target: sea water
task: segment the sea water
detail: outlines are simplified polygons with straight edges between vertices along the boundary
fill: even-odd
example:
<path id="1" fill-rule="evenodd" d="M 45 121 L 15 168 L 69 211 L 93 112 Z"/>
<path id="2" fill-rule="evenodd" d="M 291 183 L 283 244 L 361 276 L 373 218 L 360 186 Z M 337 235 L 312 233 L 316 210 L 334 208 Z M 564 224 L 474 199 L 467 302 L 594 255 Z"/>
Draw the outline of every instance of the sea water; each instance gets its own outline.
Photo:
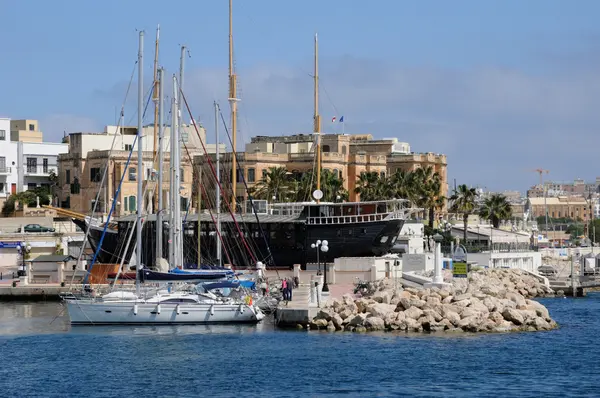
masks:
<path id="1" fill-rule="evenodd" d="M 289 331 L 277 330 L 269 319 L 255 326 L 244 325 L 133 327 L 70 327 L 63 306 L 58 303 L 0 303 L 0 397 L 170 397 L 229 396 L 245 397 L 340 396 L 370 397 L 375 396 L 537 397 L 600 396 L 600 294 L 594 293 L 585 298 L 540 299 L 560 326 L 559 330 L 527 333 L 440 335 L 411 335 L 391 333 L 366 334 Z"/>

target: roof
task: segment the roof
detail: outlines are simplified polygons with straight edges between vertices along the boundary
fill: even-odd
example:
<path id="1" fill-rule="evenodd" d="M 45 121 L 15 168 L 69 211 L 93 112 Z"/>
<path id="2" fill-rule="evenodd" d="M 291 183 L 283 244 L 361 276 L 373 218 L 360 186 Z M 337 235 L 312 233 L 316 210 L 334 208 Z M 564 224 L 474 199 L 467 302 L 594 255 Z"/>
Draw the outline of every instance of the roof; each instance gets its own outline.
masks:
<path id="1" fill-rule="evenodd" d="M 537 206 L 550 205 L 586 205 L 587 203 L 584 198 L 570 197 L 572 198 L 566 197 L 549 197 L 545 198 L 542 197 L 538 198 L 530 198 L 528 199 L 531 205 Z"/>
<path id="2" fill-rule="evenodd" d="M 75 257 L 74 257 L 70 255 L 41 255 L 30 261 L 41 262 L 66 262 L 71 260 L 75 260 Z"/>

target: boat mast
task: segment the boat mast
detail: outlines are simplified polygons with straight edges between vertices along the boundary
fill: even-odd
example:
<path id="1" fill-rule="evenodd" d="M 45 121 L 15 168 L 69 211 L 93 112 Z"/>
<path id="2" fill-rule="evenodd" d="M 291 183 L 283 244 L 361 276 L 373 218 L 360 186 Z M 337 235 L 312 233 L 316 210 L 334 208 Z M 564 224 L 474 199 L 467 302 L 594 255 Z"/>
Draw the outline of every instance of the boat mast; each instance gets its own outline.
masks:
<path id="1" fill-rule="evenodd" d="M 173 106 L 171 118 L 171 155 L 173 158 L 173 170 L 171 182 L 171 194 L 172 198 L 171 207 L 171 246 L 171 268 L 177 268 L 179 257 L 177 252 L 178 246 L 178 233 L 181 226 L 177 224 L 179 211 L 179 182 L 177 181 L 178 175 L 177 169 L 178 165 L 177 160 L 177 150 L 179 147 L 179 116 L 177 100 L 177 76 L 173 73 Z"/>
<path id="2" fill-rule="evenodd" d="M 232 148 L 232 181 L 233 191 L 231 203 L 231 211 L 235 214 L 236 210 L 237 180 L 237 164 L 236 153 L 237 131 L 237 101 L 239 100 L 237 97 L 237 77 L 234 72 L 233 53 L 232 14 L 232 0 L 229 0 L 229 96 L 228 100 L 230 104 L 231 114 L 231 126 Z"/>
<path id="3" fill-rule="evenodd" d="M 170 152 L 169 197 L 169 201 L 168 205 L 169 211 L 169 265 L 171 269 L 175 262 L 175 249 L 174 234 L 176 225 L 175 222 L 175 213 L 174 204 L 176 196 L 175 194 L 176 188 L 174 174 L 176 151 L 177 144 L 176 137 L 177 109 L 176 100 L 177 96 L 176 77 L 174 73 L 172 78 L 173 86 L 171 104 L 171 114 L 170 137 Z"/>
<path id="4" fill-rule="evenodd" d="M 318 38 L 315 32 L 314 41 L 314 131 L 317 137 L 316 147 L 317 163 L 316 167 L 317 169 L 317 185 L 316 189 L 320 191 L 321 181 L 321 122 L 319 112 L 319 88 L 318 65 Z M 320 203 L 319 199 L 317 199 L 317 203 Z"/>
<path id="5" fill-rule="evenodd" d="M 156 226 L 156 240 L 157 244 L 156 249 L 156 258 L 155 262 L 158 263 L 158 259 L 163 258 L 163 189 L 163 171 L 164 153 L 163 149 L 164 133 L 164 123 L 163 119 L 164 115 L 164 69 L 160 68 L 158 72 L 159 82 L 158 89 L 159 93 L 158 110 L 159 108 L 158 117 L 159 128 L 158 139 L 158 190 L 158 200 Z"/>
<path id="6" fill-rule="evenodd" d="M 140 284 L 139 271 L 141 265 L 142 245 L 142 221 L 143 187 L 142 180 L 143 174 L 142 170 L 143 166 L 143 100 L 144 93 L 143 82 L 143 55 L 144 31 L 140 31 L 139 36 L 138 69 L 138 123 L 137 136 L 138 154 L 137 177 L 137 207 L 136 230 L 136 255 L 137 259 L 136 270 L 136 292 L 139 293 Z"/>
<path id="7" fill-rule="evenodd" d="M 159 93 L 158 84 L 158 65 L 159 45 L 160 25 L 157 26 L 155 45 L 154 70 L 153 94 L 154 110 L 154 131 L 153 154 L 153 170 L 157 170 L 156 164 L 157 160 L 157 151 L 158 139 L 157 141 L 158 127 L 159 107 L 158 100 Z M 162 186 L 159 185 L 154 194 L 153 203 L 153 208 L 154 212 L 159 211 L 158 196 L 162 195 Z"/>
<path id="8" fill-rule="evenodd" d="M 220 206 L 220 159 L 219 136 L 219 130 L 218 128 L 219 122 L 218 118 L 219 114 L 219 106 L 215 100 L 214 104 L 215 116 L 215 128 L 216 144 L 215 148 L 216 158 L 216 176 L 217 180 L 216 187 L 216 198 L 215 202 L 216 208 L 216 227 L 217 231 L 216 238 L 216 254 L 217 262 L 218 266 L 221 266 L 221 242 L 220 235 L 221 237 Z"/>
<path id="9" fill-rule="evenodd" d="M 177 88 L 177 115 L 178 123 L 176 147 L 175 170 L 175 191 L 176 199 L 173 207 L 176 211 L 176 227 L 175 231 L 176 235 L 176 244 L 175 248 L 176 252 L 176 266 L 183 268 L 183 246 L 181 230 L 182 230 L 181 207 L 181 130 L 183 125 L 181 107 L 180 92 L 183 92 L 184 74 L 184 64 L 186 48 L 185 46 L 181 46 L 180 66 L 178 87 Z"/>

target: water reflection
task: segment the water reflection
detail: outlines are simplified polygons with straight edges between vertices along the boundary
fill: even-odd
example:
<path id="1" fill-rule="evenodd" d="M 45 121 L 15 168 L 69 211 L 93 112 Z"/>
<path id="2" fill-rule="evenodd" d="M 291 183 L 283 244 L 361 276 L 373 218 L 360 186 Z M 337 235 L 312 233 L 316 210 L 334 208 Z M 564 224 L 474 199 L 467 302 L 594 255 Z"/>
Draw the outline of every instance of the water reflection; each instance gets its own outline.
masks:
<path id="1" fill-rule="evenodd" d="M 159 335 L 181 335 L 204 334 L 210 335 L 223 334 L 244 334 L 262 332 L 272 332 L 275 328 L 272 317 L 268 317 L 257 325 L 245 324 L 189 325 L 157 326 L 83 326 L 71 327 L 66 308 L 62 303 L 52 302 L 37 302 L 35 303 L 0 303 L 0 336 L 25 335 L 55 333 L 90 334 L 138 336 Z"/>

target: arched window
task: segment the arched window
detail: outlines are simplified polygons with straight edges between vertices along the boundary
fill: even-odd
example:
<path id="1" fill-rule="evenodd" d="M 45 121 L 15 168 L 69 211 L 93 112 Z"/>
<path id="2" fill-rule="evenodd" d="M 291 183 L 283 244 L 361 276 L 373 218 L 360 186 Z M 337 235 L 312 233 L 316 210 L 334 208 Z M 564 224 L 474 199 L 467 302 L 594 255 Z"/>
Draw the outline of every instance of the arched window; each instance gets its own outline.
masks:
<path id="1" fill-rule="evenodd" d="M 346 146 L 342 146 L 342 154 L 345 155 L 346 155 Z"/>
<path id="2" fill-rule="evenodd" d="M 339 177 L 338 170 L 339 169 L 333 169 L 333 174 L 335 177 Z"/>

